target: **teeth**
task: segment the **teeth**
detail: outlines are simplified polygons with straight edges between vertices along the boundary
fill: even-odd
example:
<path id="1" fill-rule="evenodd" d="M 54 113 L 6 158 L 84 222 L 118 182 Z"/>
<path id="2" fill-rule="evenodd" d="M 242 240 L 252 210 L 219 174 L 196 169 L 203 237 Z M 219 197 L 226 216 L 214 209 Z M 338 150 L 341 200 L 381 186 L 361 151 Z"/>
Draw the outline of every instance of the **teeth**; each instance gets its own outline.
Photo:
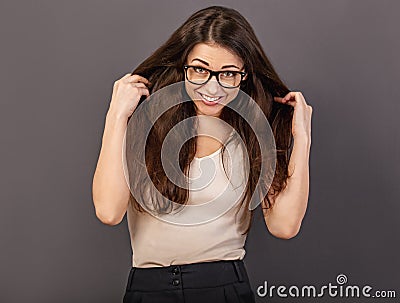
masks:
<path id="1" fill-rule="evenodd" d="M 207 101 L 215 101 L 219 99 L 221 97 L 218 97 L 212 98 L 205 95 L 201 94 L 203 98 Z"/>

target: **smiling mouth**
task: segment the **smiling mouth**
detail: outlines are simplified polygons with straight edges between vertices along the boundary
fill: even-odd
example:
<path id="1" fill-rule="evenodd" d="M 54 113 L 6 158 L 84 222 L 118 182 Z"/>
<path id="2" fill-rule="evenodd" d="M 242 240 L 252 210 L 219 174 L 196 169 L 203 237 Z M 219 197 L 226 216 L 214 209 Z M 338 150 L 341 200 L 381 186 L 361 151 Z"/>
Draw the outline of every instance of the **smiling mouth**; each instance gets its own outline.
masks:
<path id="1" fill-rule="evenodd" d="M 204 100 L 208 102 L 213 102 L 217 103 L 222 97 L 223 96 L 213 97 L 209 96 L 199 93 L 199 94 L 202 98 Z"/>

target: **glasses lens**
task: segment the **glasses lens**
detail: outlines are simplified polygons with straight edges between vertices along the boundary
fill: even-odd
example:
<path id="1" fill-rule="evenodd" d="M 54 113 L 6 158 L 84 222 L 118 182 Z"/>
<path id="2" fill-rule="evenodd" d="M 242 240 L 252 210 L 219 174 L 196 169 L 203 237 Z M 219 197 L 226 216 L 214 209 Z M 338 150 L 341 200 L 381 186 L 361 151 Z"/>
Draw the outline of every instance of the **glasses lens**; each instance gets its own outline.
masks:
<path id="1" fill-rule="evenodd" d="M 222 86 L 229 87 L 236 87 L 240 84 L 241 80 L 241 76 L 240 73 L 233 71 L 227 71 L 219 74 L 219 82 L 220 82 Z"/>
<path id="2" fill-rule="evenodd" d="M 209 76 L 209 72 L 206 70 L 202 68 L 198 67 L 189 67 L 187 70 L 187 76 L 188 80 L 194 83 L 201 84 L 205 83 L 208 80 Z"/>

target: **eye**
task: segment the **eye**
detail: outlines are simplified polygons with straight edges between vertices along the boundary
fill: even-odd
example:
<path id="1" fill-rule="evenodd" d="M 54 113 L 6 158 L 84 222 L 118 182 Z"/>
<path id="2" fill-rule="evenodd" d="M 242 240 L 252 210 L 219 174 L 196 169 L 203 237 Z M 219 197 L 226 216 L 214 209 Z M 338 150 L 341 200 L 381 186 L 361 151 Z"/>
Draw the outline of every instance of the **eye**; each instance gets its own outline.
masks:
<path id="1" fill-rule="evenodd" d="M 225 77 L 234 77 L 236 73 L 228 71 L 224 72 L 221 74 Z"/>
<path id="2" fill-rule="evenodd" d="M 208 72 L 204 69 L 200 67 L 193 67 L 195 71 L 195 72 L 200 73 L 205 73 Z"/>

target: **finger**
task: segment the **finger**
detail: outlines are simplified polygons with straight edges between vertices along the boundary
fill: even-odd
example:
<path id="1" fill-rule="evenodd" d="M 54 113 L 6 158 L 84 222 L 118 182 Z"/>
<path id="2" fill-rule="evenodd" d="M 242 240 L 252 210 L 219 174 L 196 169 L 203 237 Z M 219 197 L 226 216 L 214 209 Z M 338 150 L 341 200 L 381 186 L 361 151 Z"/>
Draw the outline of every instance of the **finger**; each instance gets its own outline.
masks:
<path id="1" fill-rule="evenodd" d="M 287 100 L 291 101 L 292 100 L 296 100 L 293 102 L 295 102 L 300 106 L 306 107 L 309 106 L 306 102 L 304 97 L 302 93 L 300 92 L 290 92 L 284 97 L 284 101 Z"/>
<path id="2" fill-rule="evenodd" d="M 150 94 L 148 89 L 146 88 L 141 88 L 140 86 L 139 90 L 141 95 L 146 95 L 148 98 Z"/>
<path id="3" fill-rule="evenodd" d="M 294 98 L 297 102 L 302 104 L 302 106 L 306 107 L 309 105 L 306 102 L 306 101 L 302 93 L 300 92 L 293 92 L 294 94 Z M 291 95 L 291 98 L 293 98 L 293 95 Z"/>
<path id="4" fill-rule="evenodd" d="M 148 85 L 151 84 L 149 80 L 139 75 L 135 74 L 127 78 L 126 82 L 140 82 L 144 83 Z"/>
<path id="5" fill-rule="evenodd" d="M 113 85 L 112 94 L 111 98 L 114 99 L 118 89 L 119 80 L 115 81 Z"/>
<path id="6" fill-rule="evenodd" d="M 281 97 L 275 96 L 274 99 L 274 101 L 281 103 L 286 103 L 288 100 L 283 97 Z"/>
<path id="7" fill-rule="evenodd" d="M 143 86 L 135 86 L 137 85 L 133 86 L 132 88 L 136 89 L 136 94 L 140 96 L 140 97 L 144 95 L 149 96 L 150 94 L 148 88 L 145 86 L 141 87 Z M 144 85 L 143 82 L 142 85 Z"/>
<path id="8" fill-rule="evenodd" d="M 280 103 L 289 105 L 293 106 L 297 103 L 295 101 L 289 100 L 284 97 L 276 97 L 278 96 L 274 97 L 274 99 L 275 101 Z"/>
<path id="9" fill-rule="evenodd" d="M 113 89 L 111 98 L 114 99 L 116 94 L 117 94 L 118 88 L 119 85 L 121 81 L 125 81 L 124 80 L 129 78 L 131 75 L 131 73 L 128 73 L 126 74 L 122 77 L 115 81 L 113 85 Z"/>
<path id="10" fill-rule="evenodd" d="M 147 88 L 147 87 L 144 83 L 140 82 L 129 82 L 131 83 L 127 83 L 134 87 L 138 87 Z"/>
<path id="11" fill-rule="evenodd" d="M 283 99 L 283 97 L 280 97 L 276 96 L 274 97 L 274 101 L 282 103 L 284 102 L 282 101 Z"/>
<path id="12" fill-rule="evenodd" d="M 284 100 L 288 100 L 295 99 L 296 97 L 297 92 L 291 91 L 290 92 L 286 94 L 283 98 Z"/>
<path id="13" fill-rule="evenodd" d="M 117 82 L 128 78 L 129 78 L 131 74 L 129 73 L 126 74 L 120 78 L 115 81 L 116 84 Z"/>

